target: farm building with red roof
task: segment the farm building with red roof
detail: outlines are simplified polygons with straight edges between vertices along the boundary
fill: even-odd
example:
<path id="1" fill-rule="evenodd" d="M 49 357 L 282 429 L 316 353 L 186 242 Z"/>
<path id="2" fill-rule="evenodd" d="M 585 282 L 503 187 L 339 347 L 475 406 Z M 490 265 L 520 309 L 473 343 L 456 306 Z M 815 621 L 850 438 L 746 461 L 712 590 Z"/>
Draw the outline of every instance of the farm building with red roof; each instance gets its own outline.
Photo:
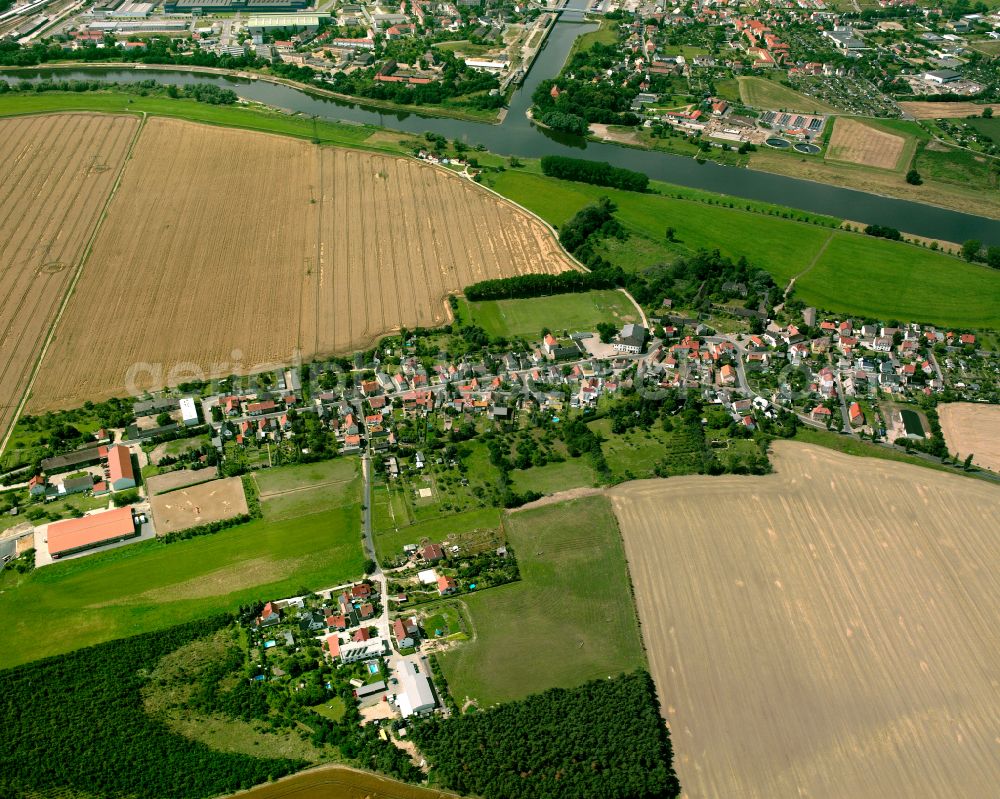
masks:
<path id="1" fill-rule="evenodd" d="M 121 541 L 136 535 L 136 529 L 131 508 L 125 507 L 93 514 L 76 519 L 53 522 L 48 526 L 47 538 L 49 552 L 53 559 L 101 545 Z"/>
<path id="2" fill-rule="evenodd" d="M 113 490 L 117 491 L 136 487 L 136 483 L 131 461 L 131 454 L 129 448 L 123 445 L 116 445 L 109 448 L 107 452 L 108 470 L 108 480 Z"/>

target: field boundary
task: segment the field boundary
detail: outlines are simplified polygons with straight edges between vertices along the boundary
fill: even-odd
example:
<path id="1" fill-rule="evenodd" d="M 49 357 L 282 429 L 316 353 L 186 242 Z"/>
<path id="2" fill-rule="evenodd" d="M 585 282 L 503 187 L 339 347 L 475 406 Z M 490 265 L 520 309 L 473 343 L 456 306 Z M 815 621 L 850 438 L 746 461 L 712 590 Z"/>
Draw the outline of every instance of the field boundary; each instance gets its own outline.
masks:
<path id="1" fill-rule="evenodd" d="M 0 446 L 0 455 L 5 451 L 18 420 L 23 412 L 44 359 L 54 338 L 56 329 L 62 317 L 90 256 L 97 236 L 107 216 L 110 205 L 117 193 L 136 145 L 144 129 L 147 118 L 146 112 L 142 112 L 137 128 L 124 155 L 122 163 L 110 192 L 105 200 L 81 255 L 78 266 L 64 293 L 57 312 L 50 325 L 43 344 L 33 365 L 29 379 L 26 384 Z"/>

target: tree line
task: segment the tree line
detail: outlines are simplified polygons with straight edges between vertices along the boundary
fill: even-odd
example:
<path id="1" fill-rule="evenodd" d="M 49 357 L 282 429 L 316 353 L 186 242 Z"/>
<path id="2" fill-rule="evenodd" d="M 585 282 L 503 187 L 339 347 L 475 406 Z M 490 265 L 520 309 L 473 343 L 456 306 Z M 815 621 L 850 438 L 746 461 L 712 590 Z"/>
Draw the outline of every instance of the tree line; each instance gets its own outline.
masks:
<path id="1" fill-rule="evenodd" d="M 586 292 L 591 290 L 613 288 L 616 280 L 606 275 L 573 271 L 568 271 L 554 275 L 532 274 L 506 278 L 481 281 L 465 288 L 465 297 L 471 301 L 525 298 L 570 293 Z"/>
<path id="2" fill-rule="evenodd" d="M 612 166 L 606 162 L 599 162 L 560 156 L 544 156 L 541 160 L 541 167 L 544 174 L 551 177 L 638 192 L 644 192 L 648 189 L 649 179 L 647 175 L 631 170 Z"/>
<path id="3" fill-rule="evenodd" d="M 603 797 L 607 799 L 659 799 L 678 796 L 680 787 L 672 765 L 672 748 L 650 676 L 644 671 L 609 679 L 595 680 L 574 689 L 556 689 L 476 713 L 443 719 L 435 717 L 412 724 L 410 735 L 432 766 L 432 777 L 449 789 L 476 795 L 514 799 L 577 799 L 581 797 Z"/>
<path id="4" fill-rule="evenodd" d="M 111 82 L 79 80 L 68 80 L 60 81 L 44 80 L 35 82 L 23 81 L 13 84 L 0 79 L 0 94 L 12 92 L 31 93 L 64 92 L 80 93 L 98 91 L 115 91 L 142 96 L 163 95 L 175 98 L 185 98 L 213 105 L 231 105 L 237 103 L 238 97 L 234 91 L 209 84 L 193 84 L 180 87 L 174 85 L 164 86 L 153 80 L 146 80 L 135 82 Z"/>

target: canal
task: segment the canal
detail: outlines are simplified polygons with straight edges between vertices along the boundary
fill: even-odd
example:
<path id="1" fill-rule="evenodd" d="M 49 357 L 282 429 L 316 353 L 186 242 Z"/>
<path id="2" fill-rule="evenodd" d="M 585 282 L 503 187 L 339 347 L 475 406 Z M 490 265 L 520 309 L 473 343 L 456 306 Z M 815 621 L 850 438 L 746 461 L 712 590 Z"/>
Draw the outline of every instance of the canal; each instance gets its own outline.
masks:
<path id="1" fill-rule="evenodd" d="M 322 97 L 284 85 L 215 75 L 152 69 L 101 68 L 33 70 L 6 74 L 28 80 L 103 80 L 113 82 L 133 82 L 151 79 L 166 84 L 210 83 L 235 90 L 244 99 L 333 121 L 356 122 L 418 134 L 430 131 L 474 145 L 480 144 L 500 155 L 530 157 L 558 154 L 601 161 L 644 173 L 657 180 L 753 200 L 765 201 L 861 222 L 888 225 L 910 233 L 957 242 L 973 238 L 988 244 L 1000 244 L 1000 221 L 923 204 L 763 172 L 705 162 L 700 164 L 692 158 L 588 141 L 539 128 L 526 117 L 533 91 L 541 81 L 559 73 L 577 36 L 595 29 L 595 23 L 585 22 L 582 13 L 588 0 L 570 0 L 570 7 L 556 22 L 523 85 L 512 96 L 508 113 L 499 125 L 375 109 L 346 101 Z"/>

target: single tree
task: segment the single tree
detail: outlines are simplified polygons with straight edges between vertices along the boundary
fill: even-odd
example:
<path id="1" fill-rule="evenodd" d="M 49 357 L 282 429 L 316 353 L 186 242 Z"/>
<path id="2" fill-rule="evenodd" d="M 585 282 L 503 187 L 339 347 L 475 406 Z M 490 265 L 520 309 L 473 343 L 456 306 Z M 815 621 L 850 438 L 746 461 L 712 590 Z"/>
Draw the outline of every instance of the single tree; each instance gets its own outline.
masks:
<path id="1" fill-rule="evenodd" d="M 972 465 L 973 455 L 971 452 L 965 459 L 963 466 L 965 471 L 969 471 Z"/>
<path id="2" fill-rule="evenodd" d="M 922 185 L 922 178 L 919 173 L 916 169 L 910 169 L 907 173 L 905 178 L 907 183 L 914 185 Z"/>
<path id="3" fill-rule="evenodd" d="M 963 243 L 961 250 L 962 257 L 967 261 L 973 261 L 979 256 L 982 245 L 980 240 L 970 239 Z"/>

